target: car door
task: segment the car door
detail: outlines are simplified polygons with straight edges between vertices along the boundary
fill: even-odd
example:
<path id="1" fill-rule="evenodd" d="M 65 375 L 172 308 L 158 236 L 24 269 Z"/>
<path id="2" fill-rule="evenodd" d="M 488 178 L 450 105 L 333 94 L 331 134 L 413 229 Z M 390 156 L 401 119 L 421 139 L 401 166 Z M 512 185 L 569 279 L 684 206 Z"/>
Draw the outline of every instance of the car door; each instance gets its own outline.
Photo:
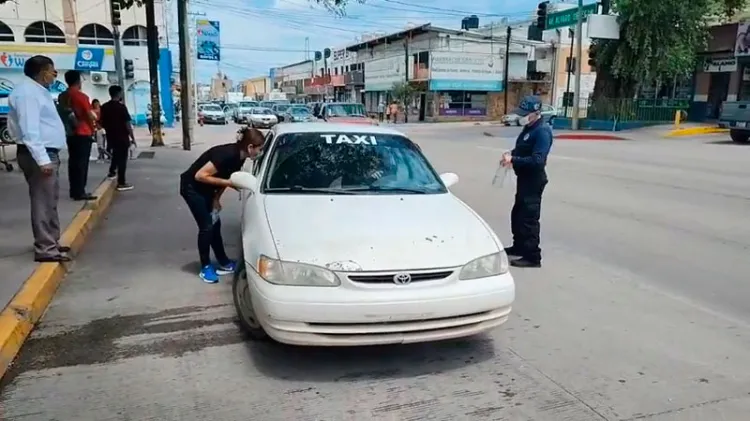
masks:
<path id="1" fill-rule="evenodd" d="M 268 225 L 266 219 L 263 202 L 263 196 L 257 191 L 253 193 L 243 190 L 241 192 L 242 209 L 241 218 L 241 226 L 243 251 L 246 262 L 254 264 L 257 260 L 264 247 L 263 236 L 262 230 L 267 229 Z M 263 182 L 262 177 L 264 165 L 266 164 L 269 149 L 274 138 L 274 131 L 270 129 L 265 138 L 265 141 L 257 157 L 249 163 L 247 161 L 243 169 L 252 173 L 258 179 L 258 190 Z"/>

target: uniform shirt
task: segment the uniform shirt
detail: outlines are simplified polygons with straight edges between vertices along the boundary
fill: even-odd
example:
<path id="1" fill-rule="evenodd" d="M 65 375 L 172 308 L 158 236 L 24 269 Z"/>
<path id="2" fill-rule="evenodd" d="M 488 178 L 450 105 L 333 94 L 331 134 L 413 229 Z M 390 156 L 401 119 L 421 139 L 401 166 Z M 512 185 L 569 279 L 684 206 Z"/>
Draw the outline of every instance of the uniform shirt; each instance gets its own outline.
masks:
<path id="1" fill-rule="evenodd" d="M 78 88 L 72 87 L 67 90 L 70 106 L 74 113 L 78 122 L 77 126 L 75 128 L 75 134 L 79 136 L 93 136 L 95 129 L 91 116 L 92 109 L 89 97 Z"/>
<path id="2" fill-rule="evenodd" d="M 217 172 L 214 177 L 225 179 L 229 179 L 232 173 L 240 171 L 244 163 L 238 144 L 232 143 L 215 146 L 205 151 L 185 172 L 181 174 L 181 183 L 184 185 L 190 185 L 199 193 L 205 196 L 214 196 L 221 187 L 199 182 L 195 180 L 195 176 L 200 169 L 210 161 L 217 168 Z"/>
<path id="3" fill-rule="evenodd" d="M 515 147 L 511 152 L 513 169 L 517 176 L 536 175 L 543 175 L 546 166 L 547 158 L 551 149 L 553 141 L 552 129 L 540 118 L 531 125 L 524 126 L 516 141 Z"/>
<path id="4" fill-rule="evenodd" d="M 107 136 L 107 140 L 111 146 L 129 146 L 129 128 L 128 124 L 132 121 L 131 117 L 127 108 L 122 102 L 111 100 L 102 105 L 101 110 L 101 115 L 100 124 L 105 131 Z"/>
<path id="5" fill-rule="evenodd" d="M 16 143 L 25 145 L 38 165 L 46 165 L 52 163 L 46 148 L 58 150 L 65 149 L 65 129 L 49 90 L 30 78 L 25 77 L 23 82 L 16 86 L 9 97 L 8 129 L 11 137 Z"/>

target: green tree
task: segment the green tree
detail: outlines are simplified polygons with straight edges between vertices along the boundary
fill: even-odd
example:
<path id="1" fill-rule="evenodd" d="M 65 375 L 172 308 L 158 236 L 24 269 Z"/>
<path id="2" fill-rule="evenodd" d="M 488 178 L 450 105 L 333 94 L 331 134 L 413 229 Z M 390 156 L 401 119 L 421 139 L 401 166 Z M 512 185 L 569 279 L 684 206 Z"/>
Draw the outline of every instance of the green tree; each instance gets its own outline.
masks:
<path id="1" fill-rule="evenodd" d="M 403 105 L 405 122 L 408 122 L 409 108 L 416 96 L 417 92 L 418 92 L 414 86 L 407 82 L 397 82 L 393 84 L 391 90 L 391 94 L 392 98 L 398 101 Z"/>
<path id="2" fill-rule="evenodd" d="M 696 64 L 696 52 L 706 47 L 709 26 L 713 23 L 725 21 L 734 15 L 746 5 L 747 0 L 612 0 L 612 10 L 617 13 L 620 26 L 620 40 L 598 40 L 594 43 L 597 77 L 593 97 L 622 98 L 632 98 L 641 85 L 688 76 L 694 71 Z"/>

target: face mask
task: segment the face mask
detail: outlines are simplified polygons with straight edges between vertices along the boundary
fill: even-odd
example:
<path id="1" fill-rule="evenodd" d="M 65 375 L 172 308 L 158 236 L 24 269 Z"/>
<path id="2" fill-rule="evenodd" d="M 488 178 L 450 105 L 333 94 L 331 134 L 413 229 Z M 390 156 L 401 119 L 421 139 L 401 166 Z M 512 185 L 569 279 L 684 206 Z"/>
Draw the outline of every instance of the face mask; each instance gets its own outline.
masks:
<path id="1" fill-rule="evenodd" d="M 530 119 L 529 116 L 519 117 L 519 124 L 523 126 L 525 126 L 529 124 L 530 123 Z"/>

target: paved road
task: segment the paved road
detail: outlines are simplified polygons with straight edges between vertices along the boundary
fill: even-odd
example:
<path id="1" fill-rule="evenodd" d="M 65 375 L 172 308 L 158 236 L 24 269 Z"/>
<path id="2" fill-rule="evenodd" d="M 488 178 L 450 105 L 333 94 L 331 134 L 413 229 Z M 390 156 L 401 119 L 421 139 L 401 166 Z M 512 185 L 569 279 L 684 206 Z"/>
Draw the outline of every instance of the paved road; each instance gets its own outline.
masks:
<path id="1" fill-rule="evenodd" d="M 544 269 L 514 271 L 519 295 L 509 324 L 490 335 L 444 343 L 358 349 L 308 349 L 245 341 L 235 327 L 229 282 L 206 286 L 195 277 L 195 230 L 189 213 L 176 194 L 176 170 L 190 161 L 190 154 L 167 148 L 157 151 L 154 161 L 138 160 L 130 172 L 137 190 L 119 195 L 109 217 L 96 232 L 4 385 L 0 409 L 7 420 L 325 420 L 659 420 L 746 420 L 750 409 L 750 258 L 750 229 L 746 223 L 750 202 L 750 147 L 688 139 L 627 142 L 557 141 L 549 167 L 550 179 L 543 210 Z M 483 136 L 486 127 L 423 126 L 408 128 L 440 171 L 456 171 L 462 179 L 453 191 L 472 206 L 506 239 L 513 189 L 490 186 L 498 154 L 506 148 L 515 129 L 491 128 L 496 137 Z M 226 240 L 236 245 L 238 202 L 227 200 L 224 219 Z"/>

